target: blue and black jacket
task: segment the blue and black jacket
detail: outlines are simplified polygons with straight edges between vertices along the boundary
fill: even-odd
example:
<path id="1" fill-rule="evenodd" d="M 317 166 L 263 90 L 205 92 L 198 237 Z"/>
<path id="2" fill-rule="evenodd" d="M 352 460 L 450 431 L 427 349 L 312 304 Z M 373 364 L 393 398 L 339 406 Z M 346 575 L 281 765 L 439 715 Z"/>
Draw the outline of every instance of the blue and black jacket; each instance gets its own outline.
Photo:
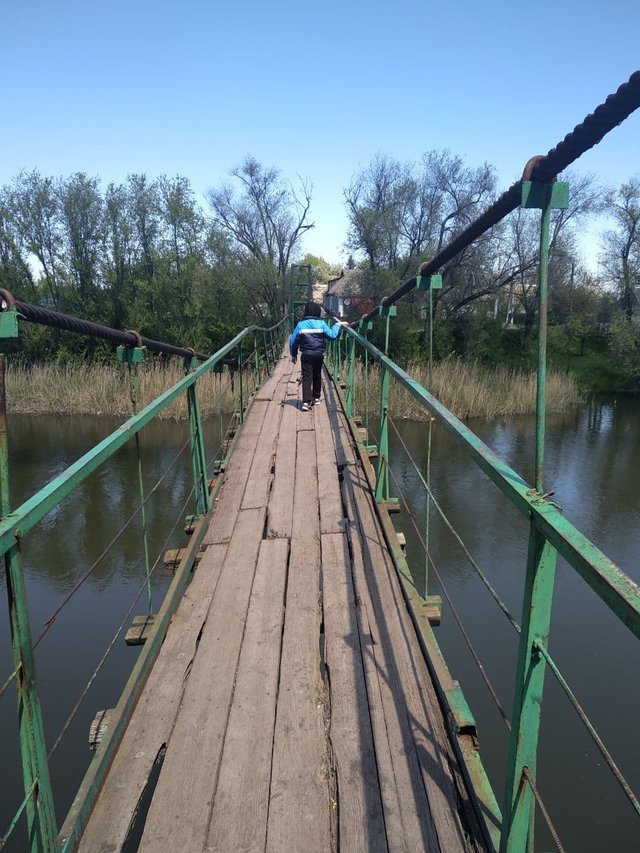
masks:
<path id="1" fill-rule="evenodd" d="M 324 321 L 317 317 L 310 317 L 306 316 L 296 326 L 290 337 L 289 346 L 291 357 L 296 359 L 299 349 L 302 356 L 315 357 L 323 357 L 326 346 L 325 339 L 333 340 L 339 336 L 341 329 L 339 323 L 330 328 Z"/>

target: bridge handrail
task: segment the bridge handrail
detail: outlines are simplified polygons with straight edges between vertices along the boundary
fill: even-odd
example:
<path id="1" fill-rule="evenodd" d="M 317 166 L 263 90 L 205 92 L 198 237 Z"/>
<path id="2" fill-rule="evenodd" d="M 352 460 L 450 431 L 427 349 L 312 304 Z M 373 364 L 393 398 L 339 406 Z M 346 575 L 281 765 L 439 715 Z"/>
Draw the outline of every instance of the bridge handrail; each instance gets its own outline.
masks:
<path id="1" fill-rule="evenodd" d="M 111 752 L 121 735 L 146 676 L 156 656 L 170 618 L 178 604 L 205 531 L 204 519 L 209 517 L 220 478 L 211 492 L 198 396 L 198 381 L 208 373 L 229 370 L 234 396 L 233 422 L 242 423 L 249 400 L 266 372 L 270 372 L 280 354 L 286 330 L 287 315 L 271 327 L 247 326 L 212 355 L 204 356 L 193 351 L 143 339 L 136 333 L 126 333 L 14 300 L 9 292 L 0 290 L 3 314 L 14 312 L 12 329 L 17 330 L 18 315 L 38 324 L 65 323 L 57 327 L 108 339 L 123 346 L 130 357 L 150 342 L 154 351 L 183 356 L 187 374 L 15 509 L 9 510 L 9 464 L 6 439 L 5 355 L 0 354 L 0 552 L 7 566 L 7 583 L 13 651 L 13 671 L 0 687 L 0 699 L 15 680 L 20 710 L 19 719 L 25 795 L 5 834 L 0 836 L 2 848 L 26 811 L 30 837 L 45 851 L 70 850 L 81 831 L 109 763 Z M 30 624 L 21 555 L 21 542 L 29 531 L 131 438 L 137 441 L 140 431 L 183 394 L 187 397 L 189 435 L 182 449 L 190 445 L 194 484 L 187 501 L 195 494 L 195 517 L 200 521 L 153 625 L 152 634 L 137 661 L 119 705 L 121 709 L 88 770 L 64 827 L 71 827 L 66 839 L 59 836 L 48 769 L 49 757 L 65 732 L 68 720 L 48 755 L 45 745 L 43 721 L 35 675 L 34 650 Z M 80 582 L 46 624 L 41 638 Z M 141 510 L 153 491 L 145 498 L 140 478 L 141 504 L 134 514 Z M 71 720 L 86 692 L 86 688 L 71 714 Z M 157 563 L 147 573 L 147 585 Z M 125 357 L 131 367 L 136 361 Z M 248 338 L 251 344 L 242 348 Z"/>
<path id="2" fill-rule="evenodd" d="M 597 594 L 628 628 L 640 639 L 640 587 L 564 517 L 556 505 L 541 495 L 519 474 L 509 466 L 461 421 L 406 372 L 365 338 L 350 328 L 346 328 L 347 333 L 397 380 L 471 456 L 476 463 L 518 510 L 521 514 L 532 519 L 541 533 L 594 590 Z"/>
<path id="3" fill-rule="evenodd" d="M 424 387 L 363 335 L 346 326 L 348 341 L 344 350 L 340 340 L 332 344 L 332 368 L 334 375 L 345 378 L 346 414 L 355 417 L 356 373 L 354 367 L 357 346 L 366 357 L 364 370 L 367 377 L 371 363 L 379 366 L 383 387 L 387 377 L 393 377 L 463 449 L 497 487 L 523 517 L 529 519 L 531 535 L 540 537 L 539 551 L 549 546 L 564 558 L 635 637 L 640 639 L 640 587 L 565 517 L 548 495 L 541 494 L 504 461 Z M 548 627 L 537 632 L 531 629 L 532 608 L 524 595 L 521 626 L 516 623 L 478 567 L 470 560 L 492 595 L 524 642 L 550 668 L 634 809 L 640 817 L 640 802 L 613 759 L 547 650 Z M 493 823 L 485 821 L 486 830 L 496 849 L 513 841 L 515 821 L 503 821 L 502 835 L 495 832 L 496 815 Z M 389 469 L 388 443 L 378 435 L 378 466 L 374 482 L 380 483 Z M 524 693 L 528 671 L 524 667 L 515 677 L 513 723 L 519 718 L 518 697 Z M 532 766 L 523 765 L 521 774 L 537 801 L 540 793 L 535 788 L 535 759 Z M 376 399 L 380 406 L 381 428 L 387 416 L 388 389 Z M 514 752 L 509 759 L 510 780 L 519 777 Z M 550 612 L 553 598 L 553 586 L 545 599 L 537 605 Z M 417 587 L 400 572 L 406 591 L 408 583 L 417 593 Z M 532 572 L 532 551 L 530 546 L 527 574 Z M 364 399 L 368 400 L 368 378 L 365 379 Z M 541 813 L 549 820 L 544 804 L 540 802 Z M 376 496 L 384 503 L 389 499 L 382 493 Z M 511 731 L 511 724 L 503 713 L 503 719 Z M 365 417 L 368 423 L 368 401 Z M 550 823 L 552 836 L 556 831 Z M 492 685 L 485 679 L 491 692 Z"/>

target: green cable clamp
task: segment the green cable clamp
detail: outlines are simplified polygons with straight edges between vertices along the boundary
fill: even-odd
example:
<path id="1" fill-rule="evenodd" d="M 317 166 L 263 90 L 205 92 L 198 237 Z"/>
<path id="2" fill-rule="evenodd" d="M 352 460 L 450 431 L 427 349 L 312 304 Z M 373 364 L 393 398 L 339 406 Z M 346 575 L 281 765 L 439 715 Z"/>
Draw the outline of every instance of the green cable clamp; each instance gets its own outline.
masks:
<path id="1" fill-rule="evenodd" d="M 526 208 L 543 209 L 547 204 L 548 194 L 550 191 L 550 205 L 551 209 L 567 209 L 569 200 L 569 186 L 568 182 L 560 182 L 546 183 L 535 181 L 523 181 L 521 187 L 521 207 Z"/>
<path id="2" fill-rule="evenodd" d="M 442 274 L 433 274 L 435 275 L 425 276 L 418 275 L 416 278 L 416 290 L 421 291 L 427 291 L 431 290 L 442 289 Z"/>
<path id="3" fill-rule="evenodd" d="M 116 356 L 119 363 L 126 364 L 141 364 L 144 362 L 146 351 L 146 347 L 130 347 L 122 345 L 119 345 L 116 350 Z"/>
<path id="4" fill-rule="evenodd" d="M 0 312 L 0 338 L 7 339 L 17 339 L 19 335 L 18 321 L 19 313 L 14 307 Z"/>

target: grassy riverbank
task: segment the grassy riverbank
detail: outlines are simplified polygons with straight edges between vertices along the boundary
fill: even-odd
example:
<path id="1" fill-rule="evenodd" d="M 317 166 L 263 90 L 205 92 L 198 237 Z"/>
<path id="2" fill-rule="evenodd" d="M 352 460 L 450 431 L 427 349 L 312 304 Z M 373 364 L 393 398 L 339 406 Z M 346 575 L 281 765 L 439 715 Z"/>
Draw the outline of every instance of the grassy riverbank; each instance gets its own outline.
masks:
<path id="1" fill-rule="evenodd" d="M 460 419 L 479 417 L 488 419 L 534 413 L 536 404 L 536 372 L 515 371 L 502 366 L 494 367 L 485 367 L 476 362 L 451 358 L 434 365 L 431 387 L 433 395 Z M 571 374 L 550 370 L 547 377 L 547 412 L 565 412 L 581 400 L 577 382 Z M 390 388 L 389 410 L 392 416 L 417 420 L 426 419 L 427 413 L 400 384 L 391 379 Z M 369 398 L 370 412 L 375 414 L 379 397 L 379 376 L 377 370 L 371 370 L 369 382 Z M 420 364 L 409 364 L 406 371 L 424 387 L 429 388 L 428 368 Z M 359 412 L 364 410 L 364 396 L 363 366 L 359 365 L 356 385 L 360 390 L 355 401 Z"/>
<path id="2" fill-rule="evenodd" d="M 127 368 L 118 365 L 88 364 L 83 366 L 46 364 L 31 366 L 10 366 L 7 372 L 7 404 L 9 412 L 27 414 L 104 415 L 126 418 L 133 414 Z M 171 366 L 150 363 L 138 368 L 138 411 L 184 376 L 184 370 L 177 365 Z M 226 372 L 222 374 L 209 374 L 197 383 L 203 417 L 233 409 L 229 383 L 229 376 Z M 161 419 L 183 419 L 187 417 L 187 403 L 183 395 L 160 414 Z"/>
<path id="3" fill-rule="evenodd" d="M 50 364 L 33 366 L 10 366 L 7 376 L 8 411 L 26 414 L 62 414 L 107 415 L 125 418 L 132 414 L 127 370 L 115 365 L 90 364 L 83 366 Z M 500 368 L 485 368 L 476 363 L 449 359 L 434 366 L 432 387 L 434 395 L 460 418 L 476 417 L 491 418 L 535 412 L 535 374 Z M 185 375 L 180 367 L 149 364 L 138 369 L 138 409 L 143 407 Z M 203 417 L 231 410 L 232 404 L 229 375 L 225 374 L 210 374 L 198 383 Z M 547 386 L 548 411 L 566 411 L 581 398 L 576 382 L 569 374 L 549 372 Z M 427 416 L 410 395 L 392 380 L 390 395 L 390 411 L 393 416 L 420 419 Z M 369 380 L 370 412 L 376 413 L 380 379 L 376 370 L 371 370 Z M 186 401 L 183 397 L 165 410 L 161 417 L 179 419 L 187 417 Z M 428 371 L 423 365 L 408 366 L 408 372 L 423 386 L 428 387 Z M 357 408 L 364 411 L 363 366 L 359 364 Z"/>

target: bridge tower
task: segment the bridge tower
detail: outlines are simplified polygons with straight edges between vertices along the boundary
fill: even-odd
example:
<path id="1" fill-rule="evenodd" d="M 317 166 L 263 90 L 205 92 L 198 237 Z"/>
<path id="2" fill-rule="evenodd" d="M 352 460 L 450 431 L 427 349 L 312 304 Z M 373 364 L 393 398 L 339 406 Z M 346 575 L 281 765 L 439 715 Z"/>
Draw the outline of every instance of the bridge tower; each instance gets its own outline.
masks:
<path id="1" fill-rule="evenodd" d="M 298 321 L 302 318 L 304 305 L 312 299 L 312 272 L 311 265 L 292 265 L 290 274 L 291 278 L 289 308 L 290 327 L 293 329 Z"/>

